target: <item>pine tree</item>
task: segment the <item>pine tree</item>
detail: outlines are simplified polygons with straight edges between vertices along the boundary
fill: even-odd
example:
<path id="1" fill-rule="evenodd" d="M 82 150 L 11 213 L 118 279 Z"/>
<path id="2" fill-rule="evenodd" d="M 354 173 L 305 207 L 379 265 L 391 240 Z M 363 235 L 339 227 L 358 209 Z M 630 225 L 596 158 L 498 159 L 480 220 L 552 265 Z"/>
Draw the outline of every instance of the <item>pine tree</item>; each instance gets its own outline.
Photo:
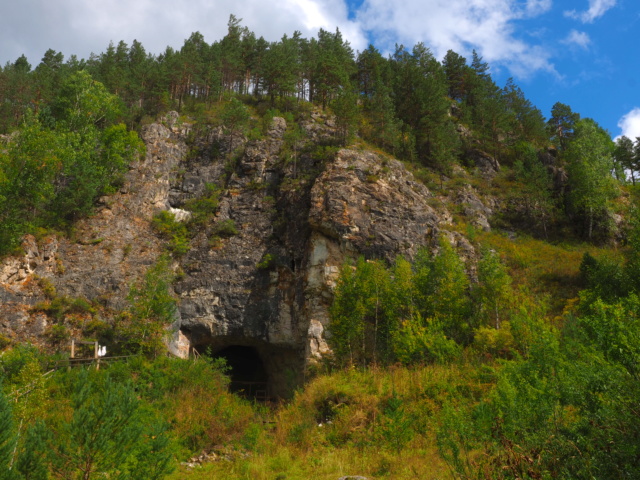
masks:
<path id="1" fill-rule="evenodd" d="M 246 30 L 241 25 L 242 20 L 231 14 L 228 23 L 228 30 L 227 35 L 220 41 L 221 65 L 222 83 L 225 91 L 237 91 L 244 77 L 245 67 L 242 56 L 242 37 Z"/>
<path id="2" fill-rule="evenodd" d="M 470 70 L 466 63 L 466 59 L 455 52 L 451 50 L 448 50 L 443 60 L 443 67 L 445 72 L 448 88 L 448 94 L 451 99 L 458 101 L 464 101 L 468 93 L 469 88 Z"/>
<path id="3" fill-rule="evenodd" d="M 502 91 L 494 82 L 489 75 L 489 66 L 474 49 L 472 61 L 469 92 L 466 103 L 471 115 L 474 130 L 482 143 L 484 149 L 498 158 L 502 147 L 500 139 L 503 133 L 508 130 L 509 125 L 506 106 Z"/>
<path id="4" fill-rule="evenodd" d="M 539 109 L 533 106 L 531 102 L 524 96 L 524 92 L 510 78 L 503 89 L 502 94 L 507 115 L 508 131 L 511 143 L 516 144 L 520 141 L 526 141 L 539 146 L 545 145 L 548 137 L 546 130 L 544 117 Z"/>
<path id="5" fill-rule="evenodd" d="M 521 143 L 514 148 L 518 157 L 514 165 L 514 170 L 516 177 L 522 184 L 517 197 L 524 203 L 526 218 L 535 225 L 542 227 L 545 237 L 547 237 L 547 229 L 555 214 L 556 204 L 553 194 L 553 181 L 547 169 L 539 159 L 535 147 L 529 143 Z"/>
<path id="6" fill-rule="evenodd" d="M 580 119 L 580 114 L 573 112 L 568 105 L 558 102 L 553 105 L 550 118 L 547 123 L 548 132 L 552 141 L 554 141 L 559 151 L 565 151 L 574 135 L 574 131 L 576 124 Z"/>
<path id="7" fill-rule="evenodd" d="M 40 64 L 36 68 L 34 72 L 36 88 L 35 111 L 37 113 L 50 102 L 52 101 L 56 94 L 64 72 L 63 63 L 64 57 L 62 53 L 58 53 L 51 49 L 45 52 Z"/>
<path id="8" fill-rule="evenodd" d="M 234 147 L 234 140 L 237 135 L 241 135 L 247 125 L 250 118 L 249 112 L 242 102 L 233 96 L 230 101 L 225 104 L 221 113 L 221 118 L 222 124 L 227 131 L 229 137 L 228 152 L 231 153 Z"/>
<path id="9" fill-rule="evenodd" d="M 154 436 L 164 436 L 163 432 L 155 427 L 155 421 L 144 412 L 133 388 L 130 384 L 119 383 L 109 376 L 100 379 L 92 377 L 89 372 L 83 371 L 76 380 L 71 397 L 72 416 L 70 420 L 61 424 L 53 433 L 49 444 L 50 454 L 48 459 L 53 473 L 62 478 L 75 478 L 86 480 L 104 478 L 125 479 L 142 477 L 135 472 L 141 472 L 148 478 L 159 478 L 173 469 L 170 461 L 158 461 L 158 456 L 169 457 L 167 442 L 156 442 Z M 154 453 L 148 445 L 154 445 L 159 449 Z"/>
<path id="10" fill-rule="evenodd" d="M 27 429 L 23 444 L 15 463 L 15 470 L 20 473 L 23 480 L 46 480 L 50 477 L 46 459 L 48 451 L 47 442 L 51 442 L 50 433 L 46 429 L 44 422 L 39 421 Z"/>
<path id="11" fill-rule="evenodd" d="M 313 77 L 311 81 L 314 90 L 310 97 L 319 100 L 324 108 L 332 101 L 340 90 L 350 87 L 351 78 L 355 71 L 355 64 L 352 50 L 349 43 L 343 39 L 341 32 L 337 28 L 335 33 L 331 33 L 323 29 L 320 29 L 313 58 L 315 64 L 313 68 Z"/>
<path id="12" fill-rule="evenodd" d="M 270 95 L 271 104 L 275 105 L 276 96 L 282 97 L 290 95 L 296 92 L 297 86 L 297 80 L 299 73 L 299 64 L 297 40 L 289 38 L 285 35 L 280 42 L 271 43 L 269 47 L 264 54 L 260 71 L 261 75 L 262 85 L 266 93 Z"/>
<path id="13" fill-rule="evenodd" d="M 359 116 L 359 111 L 357 101 L 358 97 L 355 93 L 349 90 L 342 90 L 337 94 L 335 99 L 331 102 L 331 107 L 336 117 L 336 131 L 339 141 L 342 146 L 346 146 L 351 140 L 357 128 L 357 124 Z"/>
<path id="14" fill-rule="evenodd" d="M 453 124 L 448 116 L 450 103 L 446 96 L 447 87 L 443 68 L 435 59 L 429 49 L 422 44 L 417 44 L 410 53 L 402 46 L 397 46 L 392 59 L 395 73 L 394 86 L 394 94 L 397 114 L 404 124 L 405 132 L 415 138 L 415 145 L 420 162 L 437 169 L 442 173 L 447 173 L 456 156 L 459 146 L 459 140 Z"/>

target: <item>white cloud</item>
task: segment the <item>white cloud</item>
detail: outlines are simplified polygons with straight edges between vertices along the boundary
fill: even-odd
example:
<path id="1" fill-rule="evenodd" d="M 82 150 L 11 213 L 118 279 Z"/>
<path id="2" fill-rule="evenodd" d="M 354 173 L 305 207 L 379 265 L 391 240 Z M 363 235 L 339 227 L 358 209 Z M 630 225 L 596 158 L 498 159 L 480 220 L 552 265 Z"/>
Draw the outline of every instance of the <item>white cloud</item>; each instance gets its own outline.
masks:
<path id="1" fill-rule="evenodd" d="M 640 136 L 640 107 L 636 107 L 626 114 L 619 120 L 617 125 L 621 130 L 621 134 L 616 139 L 623 135 L 633 140 Z"/>
<path id="2" fill-rule="evenodd" d="M 584 23 L 593 23 L 598 18 L 605 14 L 610 9 L 616 6 L 617 0 L 589 0 L 589 9 L 583 12 L 578 12 L 574 10 L 564 12 L 565 16 L 578 20 Z"/>
<path id="3" fill-rule="evenodd" d="M 582 32 L 575 30 L 571 30 L 570 34 L 561 42 L 568 45 L 575 45 L 584 49 L 587 49 L 591 42 L 591 40 L 588 34 L 584 32 Z"/>
<path id="4" fill-rule="evenodd" d="M 554 68 L 550 61 L 550 53 L 542 47 L 530 45 L 516 36 L 516 21 L 525 17 L 545 12 L 550 8 L 551 2 L 547 0 L 529 0 L 522 8 L 522 3 L 515 0 L 400 0 L 392 3 L 387 0 L 365 0 L 362 8 L 357 17 L 365 29 L 382 42 L 386 39 L 390 49 L 396 42 L 411 46 L 421 41 L 431 48 L 436 57 L 442 58 L 449 49 L 468 56 L 474 47 L 488 63 L 507 67 L 516 76 L 525 77 L 539 70 L 555 72 Z"/>
<path id="5" fill-rule="evenodd" d="M 551 9 L 552 5 L 552 0 L 527 0 L 526 7 L 526 13 L 530 16 L 537 16 L 541 14 L 545 13 Z"/>
<path id="6" fill-rule="evenodd" d="M 344 0 L 283 0 L 279 2 L 265 2 L 261 0 L 105 0 L 98 1 L 75 0 L 22 0 L 18 2 L 8 2 L 0 16 L 0 64 L 14 60 L 24 52 L 34 66 L 38 64 L 45 51 L 50 48 L 64 53 L 67 59 L 71 53 L 86 59 L 91 52 L 102 53 L 111 41 L 117 42 L 123 40 L 129 44 L 137 38 L 149 53 L 160 54 L 169 46 L 179 49 L 192 32 L 199 31 L 209 43 L 219 40 L 226 34 L 229 15 L 233 14 L 242 19 L 242 24 L 258 35 L 272 41 L 298 30 L 307 38 L 314 37 L 320 28 L 333 31 L 338 27 L 355 49 L 364 49 L 368 44 L 365 34 L 357 23 L 348 19 L 348 11 Z"/>

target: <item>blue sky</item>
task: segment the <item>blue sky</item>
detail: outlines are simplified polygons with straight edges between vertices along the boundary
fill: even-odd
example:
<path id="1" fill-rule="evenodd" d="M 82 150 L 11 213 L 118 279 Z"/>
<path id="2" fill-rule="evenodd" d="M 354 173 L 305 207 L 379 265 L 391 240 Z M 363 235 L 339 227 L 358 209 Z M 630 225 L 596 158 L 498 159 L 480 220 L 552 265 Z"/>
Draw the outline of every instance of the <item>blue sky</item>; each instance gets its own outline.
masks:
<path id="1" fill-rule="evenodd" d="M 440 59 L 449 48 L 467 57 L 475 48 L 490 65 L 495 80 L 501 85 L 511 76 L 547 117 L 554 102 L 566 103 L 583 116 L 594 118 L 615 137 L 623 133 L 631 137 L 640 136 L 640 64 L 636 48 L 640 40 L 640 1 L 633 0 L 395 0 L 282 0 L 275 2 L 248 0 L 25 0 L 16 3 L 4 0 L 0 15 L 0 63 L 4 65 L 24 53 L 35 67 L 48 48 L 82 58 L 104 51 L 109 42 L 140 40 L 149 53 L 161 53 L 167 45 L 178 49 L 193 31 L 201 31 L 208 43 L 223 38 L 230 13 L 243 19 L 243 24 L 259 35 L 273 41 L 298 29 L 307 37 L 315 36 L 319 28 L 333 30 L 338 27 L 356 50 L 363 50 L 370 42 L 383 52 L 391 52 L 397 42 L 409 47 L 421 41 Z"/>

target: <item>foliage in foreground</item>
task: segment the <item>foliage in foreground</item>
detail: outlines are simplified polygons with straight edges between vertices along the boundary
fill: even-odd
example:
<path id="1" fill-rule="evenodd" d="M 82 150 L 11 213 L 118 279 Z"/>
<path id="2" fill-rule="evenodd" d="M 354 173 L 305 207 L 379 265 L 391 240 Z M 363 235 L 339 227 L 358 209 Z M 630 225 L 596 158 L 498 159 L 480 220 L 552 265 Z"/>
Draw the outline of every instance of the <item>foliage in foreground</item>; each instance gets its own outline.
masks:
<path id="1" fill-rule="evenodd" d="M 45 380 L 40 364 L 48 359 L 38 355 L 36 350 L 20 347 L 2 355 L 0 375 L 4 380 L 4 389 L 0 393 L 0 458 L 0 478 L 21 479 L 95 479 L 102 478 L 137 479 L 162 479 L 175 468 L 177 459 L 198 451 L 211 449 L 215 445 L 239 439 L 255 416 L 250 406 L 227 392 L 227 381 L 220 366 L 203 360 L 194 362 L 162 357 L 150 362 L 139 357 L 128 362 L 102 366 L 102 370 L 60 370 Z M 32 397 L 43 402 L 33 404 Z"/>

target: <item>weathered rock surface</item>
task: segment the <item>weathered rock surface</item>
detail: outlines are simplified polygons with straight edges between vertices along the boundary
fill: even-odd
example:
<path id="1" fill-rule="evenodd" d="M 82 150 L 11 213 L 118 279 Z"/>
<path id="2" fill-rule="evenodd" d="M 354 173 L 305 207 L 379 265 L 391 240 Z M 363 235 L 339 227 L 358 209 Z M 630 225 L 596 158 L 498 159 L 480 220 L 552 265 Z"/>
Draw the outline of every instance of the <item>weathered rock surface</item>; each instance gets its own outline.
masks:
<path id="1" fill-rule="evenodd" d="M 283 395 L 301 379 L 305 365 L 331 352 L 327 344 L 328 310 L 339 269 L 347 258 L 360 255 L 391 260 L 397 255 L 413 256 L 421 245 L 432 243 L 452 217 L 443 207 L 433 210 L 434 196 L 397 161 L 366 150 L 343 149 L 326 159 L 301 148 L 294 162 L 281 156 L 287 125 L 283 118 L 275 118 L 263 141 L 249 141 L 237 135 L 232 146 L 219 128 L 197 140 L 198 155 L 187 155 L 188 124 L 180 124 L 176 113 L 159 123 L 145 127 L 142 134 L 147 147 L 146 158 L 133 166 L 120 193 L 102 199 L 94 216 L 79 223 L 74 239 L 51 237 L 37 243 L 33 238 L 25 239 L 25 256 L 5 259 L 0 268 L 0 332 L 16 339 L 41 336 L 47 327 L 47 318 L 29 308 L 45 298 L 37 277 L 46 278 L 60 294 L 96 300 L 113 309 L 124 308 L 129 287 L 163 252 L 163 243 L 149 226 L 154 212 L 169 209 L 188 220 L 185 202 L 202 194 L 209 182 L 223 187 L 216 222 L 232 220 L 238 234 L 215 239 L 215 224 L 199 229 L 191 240 L 190 250 L 175 263 L 183 274 L 174 287 L 179 304 L 173 353 L 188 354 L 190 349 L 219 351 L 232 346 L 251 347 L 263 362 L 272 395 Z M 310 142 L 327 141 L 333 137 L 332 119 L 317 112 L 303 127 Z M 463 202 L 480 215 L 491 214 L 480 200 L 468 191 Z M 450 241 L 472 252 L 474 248 L 459 234 Z M 235 163 L 229 162 L 228 146 L 244 151 Z"/>
<path id="2" fill-rule="evenodd" d="M 474 162 L 480 173 L 482 175 L 486 178 L 492 179 L 500 170 L 500 165 L 497 159 L 496 159 L 487 153 L 480 150 L 473 150 L 467 153 L 470 160 Z"/>
<path id="3" fill-rule="evenodd" d="M 391 260 L 400 253 L 411 256 L 415 253 L 418 247 L 427 243 L 441 219 L 426 202 L 432 195 L 424 185 L 415 181 L 399 161 L 392 159 L 382 158 L 375 153 L 346 149 L 340 151 L 335 159 L 318 178 L 311 192 L 311 208 L 309 218 L 312 229 L 332 240 L 338 242 L 342 250 L 363 254 L 371 258 L 384 258 Z"/>
<path id="4" fill-rule="evenodd" d="M 491 229 L 488 219 L 493 215 L 493 209 L 488 206 L 486 202 L 482 200 L 477 192 L 471 186 L 467 185 L 457 192 L 454 202 L 462 207 L 462 212 L 469 220 L 471 225 L 486 231 L 490 231 Z"/>
<path id="5" fill-rule="evenodd" d="M 177 115 L 169 115 L 165 120 L 166 125 L 158 123 L 147 126 L 141 133 L 148 149 L 145 159 L 133 165 L 120 192 L 112 196 L 102 198 L 94 216 L 77 223 L 73 239 L 49 237 L 37 243 L 33 237 L 27 236 L 23 243 L 24 257 L 8 257 L 0 265 L 0 333 L 18 340 L 33 340 L 43 333 L 45 325 L 31 314 L 29 308 L 46 298 L 36 278 L 45 278 L 58 294 L 100 301 L 110 308 L 122 308 L 131 283 L 155 262 L 162 249 L 161 242 L 152 231 L 149 222 L 154 212 L 168 208 L 167 198 L 172 176 L 188 150 L 184 142 L 188 127 L 176 124 Z"/>

